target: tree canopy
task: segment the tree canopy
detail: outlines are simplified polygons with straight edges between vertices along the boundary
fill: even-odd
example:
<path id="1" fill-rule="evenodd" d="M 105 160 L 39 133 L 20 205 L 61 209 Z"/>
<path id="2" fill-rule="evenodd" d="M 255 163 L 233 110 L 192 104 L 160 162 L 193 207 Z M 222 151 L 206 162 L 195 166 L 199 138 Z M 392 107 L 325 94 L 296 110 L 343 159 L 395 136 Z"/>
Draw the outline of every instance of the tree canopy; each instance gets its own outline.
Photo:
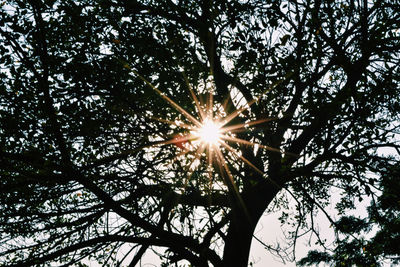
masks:
<path id="1" fill-rule="evenodd" d="M 255 227 L 264 214 L 279 213 L 281 221 L 291 227 L 287 241 L 295 248 L 297 237 L 308 235 L 315 241 L 317 250 L 298 262 L 304 265 L 326 261 L 340 265 L 378 266 L 385 260 L 398 261 L 400 233 L 399 213 L 400 125 L 400 2 L 396 0 L 325 0 L 252 0 L 234 1 L 132 0 L 128 1 L 106 0 L 8 0 L 1 3 L 0 20 L 0 227 L 0 261 L 5 266 L 41 266 L 70 265 L 85 266 L 86 261 L 97 261 L 105 266 L 136 265 L 147 250 L 154 249 L 166 264 L 185 263 L 194 266 L 247 266 Z M 335 234 L 335 242 L 330 244 L 320 237 L 315 217 L 317 213 L 327 217 Z M 370 202 L 367 217 L 349 215 L 364 198 Z M 216 128 L 216 137 L 205 139 L 200 132 L 205 125 Z M 284 259 L 295 261 L 294 248 Z M 279 247 L 266 246 L 271 253 L 280 253 Z M 333 192 L 341 198 L 335 202 L 331 198 Z M 335 210 L 327 209 L 334 202 Z"/>

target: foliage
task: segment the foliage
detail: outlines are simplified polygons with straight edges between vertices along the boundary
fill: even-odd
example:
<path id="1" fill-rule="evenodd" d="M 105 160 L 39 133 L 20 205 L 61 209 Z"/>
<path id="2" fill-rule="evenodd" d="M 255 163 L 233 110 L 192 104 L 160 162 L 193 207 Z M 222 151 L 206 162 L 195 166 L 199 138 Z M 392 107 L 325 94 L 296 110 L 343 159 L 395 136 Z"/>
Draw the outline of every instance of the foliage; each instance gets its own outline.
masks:
<path id="1" fill-rule="evenodd" d="M 7 266 L 84 265 L 86 259 L 113 266 L 128 262 L 133 267 L 148 249 L 166 248 L 160 256 L 165 264 L 189 262 L 192 266 L 247 266 L 250 246 L 256 224 L 265 212 L 282 212 L 281 220 L 293 228 L 288 238 L 295 249 L 297 237 L 309 234 L 326 252 L 312 252 L 303 264 L 327 261 L 372 265 L 399 254 L 394 245 L 399 239 L 398 173 L 399 159 L 400 4 L 398 0 L 364 1 L 276 0 L 221 1 L 141 0 L 124 1 L 106 0 L 9 0 L 2 3 L 0 14 L 0 208 L 0 262 Z M 227 165 L 221 167 L 222 159 L 211 161 L 214 169 L 210 170 L 206 156 L 190 149 L 181 157 L 192 141 L 161 143 L 188 134 L 189 130 L 168 124 L 192 123 L 165 98 L 171 99 L 190 114 L 196 114 L 198 109 L 190 95 L 190 87 L 205 104 L 208 90 L 212 92 L 217 108 L 224 115 L 246 108 L 227 125 L 246 124 L 242 131 L 232 133 L 235 137 L 262 145 L 257 148 L 243 143 L 229 143 L 235 152 L 220 148 Z M 320 236 L 314 218 L 319 211 L 331 221 L 337 240 L 332 249 Z M 371 200 L 368 218 L 346 216 L 363 199 Z M 333 215 L 327 208 L 333 190 L 340 191 L 341 198 Z M 359 231 L 373 234 L 371 238 L 359 235 Z M 281 249 L 268 246 L 270 252 L 279 253 Z"/>
<path id="2" fill-rule="evenodd" d="M 330 263 L 336 266 L 381 266 L 386 258 L 396 264 L 400 263 L 400 249 L 398 245 L 400 241 L 400 197 L 398 193 L 400 189 L 400 183 L 398 178 L 400 174 L 398 165 L 392 166 L 387 169 L 382 168 L 382 175 L 379 186 L 382 192 L 375 201 L 375 198 L 369 207 L 368 218 L 362 219 L 356 218 L 352 216 L 345 216 L 336 222 L 337 229 L 342 233 L 349 234 L 343 238 L 338 238 L 336 247 L 331 255 L 325 252 L 312 251 L 304 258 L 297 263 L 302 266 L 324 262 Z M 371 232 L 371 225 L 377 226 L 371 237 L 367 238 L 361 233 Z"/>

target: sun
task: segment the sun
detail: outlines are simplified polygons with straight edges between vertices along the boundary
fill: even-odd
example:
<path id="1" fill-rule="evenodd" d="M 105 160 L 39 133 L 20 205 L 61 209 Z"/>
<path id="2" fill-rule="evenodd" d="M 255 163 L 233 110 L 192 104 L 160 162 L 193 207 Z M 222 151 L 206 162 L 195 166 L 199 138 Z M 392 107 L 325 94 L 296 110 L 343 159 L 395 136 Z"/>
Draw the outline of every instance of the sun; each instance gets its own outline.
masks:
<path id="1" fill-rule="evenodd" d="M 262 149 L 299 158 L 298 155 L 265 145 L 253 140 L 240 139 L 240 133 L 244 131 L 248 132 L 254 126 L 281 118 L 258 118 L 254 120 L 244 118 L 241 123 L 234 124 L 233 120 L 239 116 L 243 117 L 246 110 L 251 112 L 250 107 L 279 84 L 290 77 L 292 73 L 287 74 L 284 78 L 273 83 L 256 98 L 246 100 L 246 105 L 235 105 L 234 111 L 227 112 L 229 99 L 234 102 L 230 93 L 222 103 L 213 103 L 214 88 L 207 88 L 208 94 L 207 99 L 197 97 L 186 76 L 183 72 L 182 74 L 187 84 L 194 107 L 195 112 L 189 112 L 169 97 L 127 64 L 123 65 L 140 78 L 171 106 L 183 116 L 183 120 L 171 120 L 160 118 L 147 114 L 147 117 L 156 121 L 171 125 L 171 130 L 175 132 L 172 138 L 167 137 L 144 146 L 140 149 L 159 146 L 176 145 L 176 154 L 164 165 L 168 168 L 176 162 L 183 160 L 179 164 L 179 171 L 186 174 L 182 190 L 186 189 L 195 172 L 197 178 L 200 173 L 208 174 L 208 188 L 213 191 L 215 182 L 215 174 L 222 181 L 233 196 L 242 206 L 246 210 L 244 203 L 239 192 L 239 187 L 236 183 L 231 171 L 234 167 L 237 172 L 242 164 L 246 164 L 262 176 L 265 176 L 264 166 L 257 166 L 245 157 L 239 147 L 241 146 L 254 147 L 254 150 Z M 202 183 L 202 186 L 207 186 L 207 183 Z"/>
<path id="2" fill-rule="evenodd" d="M 211 119 L 205 119 L 202 123 L 200 127 L 196 129 L 194 135 L 199 137 L 200 141 L 205 143 L 209 145 L 216 145 L 220 142 L 222 134 L 221 130 L 221 126 L 215 121 Z"/>
<path id="3" fill-rule="evenodd" d="M 291 76 L 290 75 L 274 83 L 257 97 L 247 101 L 247 105 L 239 106 L 231 113 L 226 113 L 227 101 L 220 103 L 214 103 L 213 99 L 214 93 L 211 87 L 208 90 L 208 96 L 206 100 L 197 97 L 197 96 L 187 80 L 187 86 L 195 108 L 195 113 L 189 112 L 174 101 L 136 71 L 129 67 L 128 69 L 134 73 L 155 91 L 162 98 L 185 118 L 183 120 L 176 121 L 150 116 L 150 118 L 163 123 L 170 124 L 172 129 L 180 131 L 172 138 L 154 142 L 148 146 L 174 145 L 178 148 L 177 153 L 172 159 L 170 165 L 182 158 L 190 158 L 190 162 L 186 166 L 187 179 L 185 185 L 189 181 L 195 169 L 199 166 L 199 162 L 204 162 L 210 170 L 210 183 L 213 180 L 212 173 L 217 172 L 225 179 L 226 183 L 230 183 L 237 191 L 231 171 L 229 161 L 242 162 L 248 165 L 261 175 L 265 174 L 263 167 L 259 168 L 252 163 L 242 155 L 241 151 L 237 149 L 237 145 L 241 145 L 250 146 L 292 156 L 298 157 L 299 156 L 257 142 L 239 138 L 237 134 L 244 131 L 248 131 L 253 127 L 259 124 L 275 120 L 280 118 L 259 118 L 255 120 L 247 120 L 238 124 L 232 124 L 232 121 L 260 100 L 262 96 L 269 92 L 284 80 Z M 235 143 L 235 147 L 230 145 Z M 227 96 L 227 99 L 232 96 Z"/>

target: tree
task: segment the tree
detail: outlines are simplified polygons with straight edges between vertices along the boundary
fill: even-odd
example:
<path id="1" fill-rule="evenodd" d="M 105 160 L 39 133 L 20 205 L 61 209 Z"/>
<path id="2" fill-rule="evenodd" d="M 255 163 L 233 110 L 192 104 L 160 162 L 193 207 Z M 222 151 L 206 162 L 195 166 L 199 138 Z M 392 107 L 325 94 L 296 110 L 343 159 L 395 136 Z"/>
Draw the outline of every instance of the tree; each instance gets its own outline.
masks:
<path id="1" fill-rule="evenodd" d="M 384 226 L 376 235 L 376 240 L 385 239 L 368 260 L 377 264 L 381 257 L 399 255 L 387 243 L 385 232 L 398 231 L 398 209 L 386 211 L 385 200 L 392 194 L 385 179 L 399 163 L 399 51 L 400 1 L 321 1 L 317 0 L 277 1 L 250 0 L 246 1 L 139 1 L 91 0 L 69 1 L 11 0 L 2 3 L 0 26 L 1 45 L 0 150 L 1 261 L 7 266 L 39 266 L 49 264 L 84 264 L 83 259 L 97 260 L 105 265 L 119 265 L 127 258 L 133 267 L 148 249 L 167 248 L 161 256 L 166 264 L 186 261 L 195 266 L 247 266 L 250 246 L 256 224 L 265 212 L 282 212 L 281 221 L 294 226 L 289 238 L 295 248 L 297 238 L 308 233 L 323 247 L 328 248 L 319 235 L 314 218 L 317 212 L 325 214 L 338 234 L 337 256 L 324 252 L 316 255 L 328 261 L 348 252 L 340 246 L 353 240 L 362 251 L 362 239 L 344 228 L 355 224 L 359 230 L 377 223 Z M 215 143 L 205 141 L 196 133 L 212 112 L 224 123 Z M 356 200 L 371 198 L 371 214 L 381 214 L 372 222 L 353 217 L 336 218 L 355 208 Z M 336 215 L 327 213 L 332 189 L 340 190 L 341 199 L 336 206 Z M 289 198 L 295 204 L 291 213 L 286 208 Z M 391 148 L 391 153 L 382 153 L 381 148 Z M 385 212 L 393 214 L 383 223 Z M 350 259 L 342 264 L 359 263 Z"/>
<path id="2" fill-rule="evenodd" d="M 316 264 L 323 262 L 334 264 L 338 266 L 350 266 L 355 264 L 358 266 L 377 266 L 387 258 L 392 262 L 398 264 L 400 261 L 400 251 L 398 246 L 400 239 L 400 222 L 399 218 L 400 206 L 400 198 L 398 193 L 400 188 L 399 179 L 399 166 L 393 165 L 388 166 L 381 166 L 381 177 L 379 186 L 382 190 L 382 194 L 378 196 L 376 203 L 373 201 L 369 207 L 368 218 L 359 218 L 352 216 L 342 216 L 336 225 L 338 230 L 341 234 L 348 234 L 336 239 L 336 246 L 332 253 L 322 252 L 314 250 L 310 251 L 307 256 L 298 262 L 301 266 Z M 380 226 L 369 239 L 364 233 L 370 233 L 372 226 Z"/>

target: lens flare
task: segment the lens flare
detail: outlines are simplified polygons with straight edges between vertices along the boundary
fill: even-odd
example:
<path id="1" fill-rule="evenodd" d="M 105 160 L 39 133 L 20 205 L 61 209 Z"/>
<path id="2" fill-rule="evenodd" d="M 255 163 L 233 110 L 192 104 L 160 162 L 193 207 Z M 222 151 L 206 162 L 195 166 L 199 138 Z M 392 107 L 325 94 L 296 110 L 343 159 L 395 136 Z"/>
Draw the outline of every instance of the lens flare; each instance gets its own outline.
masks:
<path id="1" fill-rule="evenodd" d="M 207 144 L 215 145 L 218 144 L 221 139 L 221 130 L 219 124 L 214 121 L 210 119 L 206 119 L 198 129 L 196 130 L 195 134 L 199 137 L 201 141 L 206 143 Z"/>
<path id="2" fill-rule="evenodd" d="M 247 131 L 259 124 L 279 119 L 280 118 L 262 118 L 237 124 L 230 123 L 240 115 L 249 110 L 251 106 L 259 101 L 261 97 L 292 76 L 292 73 L 287 74 L 284 78 L 275 82 L 256 98 L 247 101 L 247 105 L 237 106 L 235 111 L 225 114 L 228 101 L 226 101 L 222 104 L 214 103 L 213 96 L 213 90 L 208 90 L 208 96 L 206 100 L 198 97 L 192 88 L 186 76 L 182 73 L 185 79 L 191 97 L 195 105 L 197 115 L 189 112 L 179 105 L 145 78 L 136 71 L 127 65 L 129 70 L 135 74 L 149 86 L 172 107 L 184 117 L 184 120 L 179 122 L 155 117 L 151 115 L 151 119 L 174 126 L 174 129 L 183 129 L 173 138 L 151 143 L 145 147 L 156 146 L 169 145 L 173 144 L 179 148 L 178 154 L 173 157 L 171 164 L 182 158 L 190 159 L 191 163 L 186 166 L 187 179 L 185 184 L 188 183 L 197 165 L 205 157 L 210 170 L 210 185 L 213 178 L 212 171 L 220 172 L 221 177 L 228 177 L 225 182 L 233 187 L 238 198 L 240 198 L 238 189 L 234 183 L 226 155 L 232 156 L 234 160 L 240 161 L 252 168 L 262 175 L 265 174 L 263 169 L 256 166 L 247 159 L 229 143 L 251 146 L 256 146 L 263 149 L 289 156 L 299 157 L 298 155 L 252 141 L 246 140 L 236 137 L 238 132 Z M 218 110 L 222 108 L 222 113 Z M 195 157 L 185 157 L 191 155 Z M 218 166 L 217 170 L 213 169 Z M 230 96 L 225 98 L 228 100 Z"/>

